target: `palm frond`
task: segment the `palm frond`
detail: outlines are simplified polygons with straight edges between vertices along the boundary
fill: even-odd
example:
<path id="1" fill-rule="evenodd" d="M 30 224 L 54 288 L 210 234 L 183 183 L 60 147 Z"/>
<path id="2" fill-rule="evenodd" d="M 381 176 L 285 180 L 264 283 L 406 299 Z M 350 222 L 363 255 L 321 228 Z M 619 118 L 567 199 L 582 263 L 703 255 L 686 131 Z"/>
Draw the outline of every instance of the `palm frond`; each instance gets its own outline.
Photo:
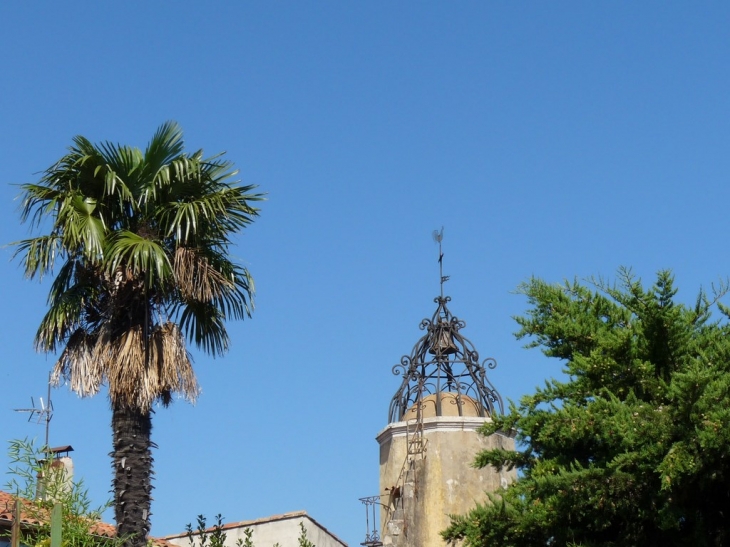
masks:
<path id="1" fill-rule="evenodd" d="M 210 302 L 234 288 L 233 281 L 214 268 L 203 254 L 196 249 L 185 247 L 179 247 L 175 250 L 173 266 L 176 284 L 184 300 L 194 300 L 204 302 Z"/>
<path id="2" fill-rule="evenodd" d="M 212 304 L 195 302 L 179 306 L 182 308 L 179 317 L 179 325 L 186 338 L 194 342 L 197 347 L 214 356 L 223 355 L 228 349 L 230 340 L 226 331 L 222 312 Z"/>
<path id="3" fill-rule="evenodd" d="M 61 189 L 51 186 L 43 184 L 24 184 L 20 186 L 24 197 L 21 207 L 21 221 L 26 222 L 30 219 L 31 227 L 35 227 L 48 217 L 52 215 L 59 200 L 63 198 L 64 193 Z"/>
<path id="4" fill-rule="evenodd" d="M 176 325 L 167 322 L 155 327 L 151 332 L 149 338 L 145 336 L 144 329 L 140 326 L 129 329 L 113 340 L 105 340 L 95 355 L 97 360 L 104 363 L 104 369 L 109 382 L 110 398 L 114 404 L 136 408 L 149 409 L 159 399 L 165 404 L 169 403 L 169 395 L 174 392 L 181 393 L 190 401 L 194 401 L 199 393 L 199 388 L 193 371 L 191 359 L 185 348 L 184 338 Z"/>
<path id="5" fill-rule="evenodd" d="M 106 237 L 106 228 L 103 220 L 95 216 L 96 204 L 97 200 L 77 194 L 73 194 L 63 201 L 56 220 L 62 224 L 63 242 L 63 247 L 75 253 L 82 253 L 89 261 L 94 262 L 100 260 Z"/>
<path id="6" fill-rule="evenodd" d="M 75 283 L 76 279 L 76 275 L 77 260 L 70 259 L 64 262 L 54 280 L 51 287 L 48 298 L 49 305 L 52 306 L 63 298 L 63 296 Z"/>
<path id="7" fill-rule="evenodd" d="M 156 172 L 162 167 L 171 162 L 175 158 L 183 154 L 184 149 L 183 132 L 179 125 L 173 121 L 167 121 L 160 126 L 148 144 L 144 154 L 144 161 L 148 165 Z"/>
<path id="8" fill-rule="evenodd" d="M 217 209 L 223 216 L 217 217 L 219 224 L 219 231 L 230 233 L 237 233 L 247 225 L 253 222 L 254 217 L 258 216 L 259 209 L 250 205 L 250 202 L 263 200 L 265 198 L 260 194 L 254 194 L 248 193 L 252 187 L 248 186 L 245 187 L 225 187 L 216 192 L 217 204 Z"/>
<path id="9" fill-rule="evenodd" d="M 71 390 L 81 397 L 88 397 L 97 394 L 105 379 L 103 363 L 97 356 L 97 351 L 99 346 L 98 337 L 91 334 L 84 328 L 78 328 L 69 338 L 65 348 L 54 366 L 51 379 L 52 384 L 58 386 L 63 378 L 67 381 Z"/>
<path id="10" fill-rule="evenodd" d="M 52 272 L 56 259 L 63 256 L 65 254 L 61 239 L 59 235 L 53 233 L 51 234 L 18 241 L 12 243 L 16 248 L 13 254 L 13 258 L 19 255 L 23 255 L 22 262 L 25 276 L 32 280 L 37 274 L 41 281 L 45 274 Z"/>
<path id="11" fill-rule="evenodd" d="M 200 390 L 194 372 L 190 356 L 186 349 L 184 338 L 178 326 L 171 322 L 165 322 L 154 329 L 150 335 L 149 352 L 149 365 L 148 374 L 155 377 L 158 394 L 181 393 L 189 402 L 194 402 L 199 394 Z M 169 402 L 163 396 L 163 402 Z"/>
<path id="12" fill-rule="evenodd" d="M 155 204 L 164 201 L 164 196 L 169 195 L 169 187 L 175 181 L 188 176 L 190 167 L 188 158 L 184 153 L 182 129 L 174 122 L 165 122 L 156 132 L 144 153 L 144 181 L 138 193 L 138 206 L 145 209 L 150 203 Z"/>
<path id="13" fill-rule="evenodd" d="M 259 210 L 249 204 L 249 201 L 256 201 L 264 198 L 259 194 L 250 194 L 245 191 L 245 187 L 226 187 L 222 189 L 202 191 L 197 187 L 195 192 L 184 193 L 178 188 L 177 200 L 168 202 L 160 207 L 159 216 L 161 228 L 167 237 L 174 237 L 181 245 L 195 244 L 199 241 L 215 240 L 228 245 L 230 235 L 239 231 L 253 220 L 258 214 Z"/>
<path id="14" fill-rule="evenodd" d="M 133 408 L 147 409 L 151 407 L 157 395 L 150 384 L 150 380 L 145 374 L 147 366 L 145 351 L 147 340 L 140 325 L 126 330 L 115 338 L 109 337 L 99 349 L 95 356 L 103 364 L 106 375 L 108 379 L 110 400 L 115 404 L 119 404 Z"/>
<path id="15" fill-rule="evenodd" d="M 144 275 L 147 287 L 161 284 L 172 276 L 172 267 L 164 247 L 158 242 L 128 231 L 121 231 L 116 233 L 106 251 L 105 258 L 108 272 L 113 272 L 121 268 L 128 268 L 135 275 L 139 276 Z"/>
<path id="16" fill-rule="evenodd" d="M 74 286 L 55 297 L 49 304 L 49 308 L 41 321 L 35 337 L 35 346 L 40 351 L 56 351 L 58 345 L 66 342 L 71 333 L 82 327 L 84 322 L 85 306 L 84 297 L 87 293 L 86 287 L 80 286 Z"/>
<path id="17" fill-rule="evenodd" d="M 124 146 L 109 142 L 103 142 L 98 145 L 98 149 L 102 157 L 108 166 L 122 178 L 126 180 L 129 186 L 133 186 L 130 182 L 136 180 L 136 174 L 139 173 L 144 166 L 144 160 L 142 152 L 137 148 L 128 146 Z"/>
<path id="18" fill-rule="evenodd" d="M 99 164 L 94 167 L 93 177 L 104 181 L 104 196 L 117 196 L 118 200 L 112 204 L 112 210 L 118 210 L 118 213 L 123 213 L 125 204 L 134 202 L 134 197 L 130 189 L 123 178 L 122 178 L 107 164 Z"/>
<path id="19" fill-rule="evenodd" d="M 222 269 L 233 284 L 233 289 L 222 293 L 214 299 L 214 305 L 223 311 L 226 318 L 238 320 L 250 317 L 253 310 L 253 297 L 255 292 L 254 281 L 247 269 L 230 261 Z"/>

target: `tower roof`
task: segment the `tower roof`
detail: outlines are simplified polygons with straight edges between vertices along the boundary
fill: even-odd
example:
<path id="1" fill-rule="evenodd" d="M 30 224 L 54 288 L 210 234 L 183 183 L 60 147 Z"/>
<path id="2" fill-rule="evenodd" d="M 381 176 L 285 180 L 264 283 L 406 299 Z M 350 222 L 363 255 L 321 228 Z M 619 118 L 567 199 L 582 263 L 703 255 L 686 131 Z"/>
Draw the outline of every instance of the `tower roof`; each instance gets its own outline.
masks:
<path id="1" fill-rule="evenodd" d="M 431 319 L 426 318 L 421 321 L 420 328 L 426 332 L 414 346 L 411 354 L 402 357 L 400 363 L 393 367 L 393 373 L 402 376 L 402 383 L 390 402 L 389 423 L 405 420 L 407 410 L 414 405 L 421 405 L 426 397 L 433 396 L 435 416 L 454 415 L 454 408 L 445 408 L 445 404 L 455 405 L 459 416 L 474 415 L 472 408 L 465 410 L 465 405 L 470 406 L 476 404 L 477 415 L 485 417 L 492 415 L 496 411 L 503 412 L 502 398 L 487 377 L 486 370 L 496 368 L 496 360 L 489 357 L 480 362 L 480 356 L 472 343 L 459 332 L 466 326 L 465 322 L 452 315 L 447 306 L 451 299 L 443 296 L 443 289 L 442 295 L 434 299 L 437 308 Z"/>

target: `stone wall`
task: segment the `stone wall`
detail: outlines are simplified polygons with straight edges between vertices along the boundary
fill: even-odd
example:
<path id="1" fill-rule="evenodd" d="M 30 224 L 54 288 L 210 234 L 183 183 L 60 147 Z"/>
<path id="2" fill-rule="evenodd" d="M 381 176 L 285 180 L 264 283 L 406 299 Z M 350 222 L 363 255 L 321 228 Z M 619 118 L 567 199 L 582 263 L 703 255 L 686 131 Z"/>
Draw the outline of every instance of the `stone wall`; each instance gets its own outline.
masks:
<path id="1" fill-rule="evenodd" d="M 423 436 L 426 442 L 423 453 L 408 456 L 407 451 L 406 421 L 391 424 L 378 435 L 380 450 L 381 530 L 382 543 L 387 547 L 433 547 L 445 545 L 439 534 L 450 522 L 448 515 L 465 513 L 477 503 L 487 500 L 485 492 L 493 492 L 507 486 L 516 476 L 516 472 L 499 472 L 492 468 L 475 469 L 471 465 L 478 451 L 497 447 L 514 450 L 514 440 L 502 434 L 495 434 L 489 437 L 479 434 L 477 430 L 488 418 L 448 416 L 423 418 Z"/>

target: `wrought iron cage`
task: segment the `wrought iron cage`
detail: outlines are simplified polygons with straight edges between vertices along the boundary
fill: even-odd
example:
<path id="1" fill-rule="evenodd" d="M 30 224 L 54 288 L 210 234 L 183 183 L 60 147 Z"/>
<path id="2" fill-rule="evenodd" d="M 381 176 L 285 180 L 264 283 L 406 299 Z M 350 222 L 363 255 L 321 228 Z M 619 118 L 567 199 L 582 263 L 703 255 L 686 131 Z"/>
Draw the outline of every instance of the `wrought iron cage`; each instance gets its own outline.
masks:
<path id="1" fill-rule="evenodd" d="M 403 380 L 400 387 L 392 399 L 389 410 L 389 423 L 402 421 L 408 409 L 417 403 L 421 403 L 426 396 L 435 394 L 436 416 L 442 416 L 442 393 L 452 393 L 456 400 L 459 416 L 463 411 L 463 396 L 469 397 L 476 403 L 478 415 L 484 417 L 490 416 L 496 411 L 503 414 L 503 403 L 501 397 L 487 377 L 486 369 L 494 369 L 497 364 L 495 359 L 488 357 L 481 362 L 473 343 L 459 333 L 467 324 L 451 314 L 447 307 L 450 297 L 439 296 L 434 299 L 437 308 L 431 319 L 426 318 L 420 324 L 420 329 L 426 332 L 415 345 L 410 355 L 403 356 L 400 363 L 393 367 L 393 374 L 402 376 Z"/>

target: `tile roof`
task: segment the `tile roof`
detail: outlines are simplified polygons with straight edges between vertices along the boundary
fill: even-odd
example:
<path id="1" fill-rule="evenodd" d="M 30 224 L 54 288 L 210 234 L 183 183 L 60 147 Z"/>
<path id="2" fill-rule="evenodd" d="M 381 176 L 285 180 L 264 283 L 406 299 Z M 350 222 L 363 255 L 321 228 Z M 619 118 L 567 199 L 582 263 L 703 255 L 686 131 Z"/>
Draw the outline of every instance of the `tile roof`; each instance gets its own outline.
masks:
<path id="1" fill-rule="evenodd" d="M 14 519 L 14 514 L 16 497 L 8 493 L 0 491 L 0 521 L 6 521 L 11 524 Z M 22 524 L 31 525 L 40 524 L 41 520 L 30 514 L 26 510 L 21 513 L 20 519 Z"/>
<path id="2" fill-rule="evenodd" d="M 0 529 L 10 526 L 14 519 L 14 513 L 16 500 L 16 496 L 0 490 Z M 29 527 L 35 525 L 42 524 L 47 516 L 43 514 L 39 515 L 22 509 L 25 504 L 29 505 L 33 502 L 26 500 L 21 500 L 21 513 L 20 518 L 21 524 Z M 94 521 L 90 523 L 89 530 L 92 535 L 112 538 L 116 536 L 116 526 L 100 521 Z M 149 538 L 156 547 L 174 547 L 170 542 L 160 538 Z"/>

